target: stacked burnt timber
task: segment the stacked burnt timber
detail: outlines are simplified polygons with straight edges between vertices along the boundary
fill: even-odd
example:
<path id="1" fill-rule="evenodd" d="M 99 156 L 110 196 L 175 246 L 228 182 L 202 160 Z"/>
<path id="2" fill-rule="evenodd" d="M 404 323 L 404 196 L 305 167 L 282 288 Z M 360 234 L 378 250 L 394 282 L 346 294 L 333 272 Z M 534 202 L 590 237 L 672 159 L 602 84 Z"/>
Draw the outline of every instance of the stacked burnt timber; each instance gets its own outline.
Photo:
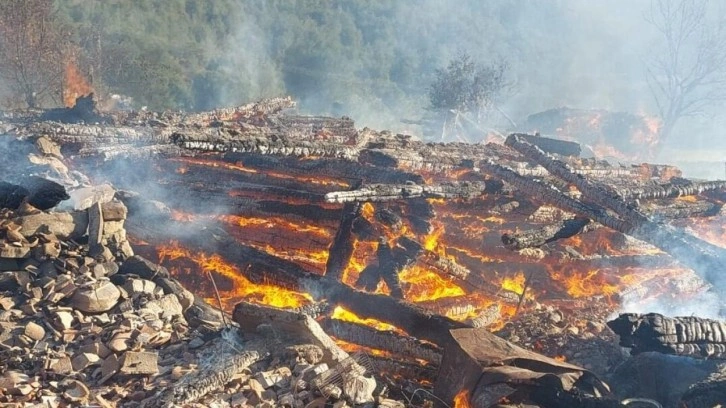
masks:
<path id="1" fill-rule="evenodd" d="M 553 175 L 577 187 L 585 199 L 593 204 L 587 204 L 580 201 L 574 205 L 570 202 L 563 204 L 569 211 L 579 206 L 578 215 L 586 216 L 586 212 L 595 215 L 593 219 L 619 231 L 653 244 L 682 262 L 710 282 L 717 282 L 723 278 L 720 274 L 726 267 L 726 250 L 706 242 L 686 233 L 669 226 L 655 223 L 637 209 L 611 194 L 605 187 L 591 182 L 580 175 L 575 174 L 564 162 L 549 157 L 539 148 L 521 140 L 514 134 L 507 139 L 507 144 L 517 150 L 525 157 L 543 166 Z M 620 218 L 605 215 L 604 210 L 610 210 Z M 549 192 L 550 196 L 559 196 L 557 192 Z M 528 179 L 525 184 L 531 185 Z"/>
<path id="2" fill-rule="evenodd" d="M 620 337 L 620 345 L 631 349 L 631 353 L 635 354 L 652 351 L 669 354 L 702 358 L 726 358 L 726 322 L 696 317 L 679 317 L 671 318 L 654 313 L 644 315 L 632 314 L 622 314 L 615 320 L 608 322 L 608 326 Z"/>

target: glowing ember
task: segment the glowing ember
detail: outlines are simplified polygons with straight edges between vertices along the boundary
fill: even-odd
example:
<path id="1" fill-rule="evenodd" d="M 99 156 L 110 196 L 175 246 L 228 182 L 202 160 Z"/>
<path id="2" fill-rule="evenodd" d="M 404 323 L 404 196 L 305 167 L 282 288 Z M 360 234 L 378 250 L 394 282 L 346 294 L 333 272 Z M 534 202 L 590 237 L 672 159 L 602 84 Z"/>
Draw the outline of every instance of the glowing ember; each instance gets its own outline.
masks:
<path id="1" fill-rule="evenodd" d="M 312 301 L 312 297 L 308 294 L 295 292 L 287 289 L 271 285 L 253 283 L 243 276 L 238 268 L 225 262 L 218 254 L 209 255 L 204 253 L 193 253 L 175 243 L 157 248 L 161 262 L 183 258 L 188 259 L 197 264 L 201 271 L 220 275 L 232 282 L 232 287 L 228 290 L 220 290 L 220 295 L 227 310 L 231 309 L 235 303 L 244 300 L 281 308 L 293 308 L 300 307 Z M 217 304 L 211 293 L 207 295 L 207 301 L 213 304 Z M 169 270 L 174 271 L 173 267 Z"/>
<path id="2" fill-rule="evenodd" d="M 367 347 L 345 341 L 340 339 L 334 338 L 336 344 L 344 351 L 348 353 L 352 353 L 361 352 L 374 356 L 385 358 L 393 358 L 395 357 L 391 352 L 384 350 Z"/>
<path id="3" fill-rule="evenodd" d="M 454 401 L 453 407 L 456 408 L 471 408 L 469 397 L 469 393 L 467 390 L 463 389 L 454 397 Z"/>
<path id="4" fill-rule="evenodd" d="M 390 324 L 371 318 L 362 318 L 347 310 L 340 306 L 337 306 L 334 310 L 331 317 L 334 319 L 365 325 L 381 331 L 393 331 L 402 334 L 406 334 L 402 330 Z"/>
<path id="5" fill-rule="evenodd" d="M 312 177 L 295 174 L 289 174 L 273 171 L 261 171 L 257 169 L 253 169 L 246 167 L 240 162 L 233 163 L 211 159 L 201 158 L 197 157 L 193 158 L 189 157 L 179 157 L 175 158 L 169 158 L 168 160 L 186 164 L 219 168 L 251 174 L 263 174 L 269 177 L 287 180 L 293 180 L 301 183 L 330 186 L 334 186 L 337 188 L 349 188 L 348 182 L 333 178 L 320 176 Z"/>
<path id="6" fill-rule="evenodd" d="M 314 235 L 321 239 L 330 239 L 333 235 L 328 229 L 316 226 L 308 223 L 301 222 L 295 222 L 279 217 L 245 217 L 224 215 L 219 217 L 222 221 L 236 225 L 242 228 L 251 227 L 260 227 L 268 229 L 285 229 L 295 231 L 298 233 L 304 233 Z"/>
<path id="7" fill-rule="evenodd" d="M 171 213 L 171 219 L 172 219 L 179 222 L 192 222 L 198 219 L 198 216 L 194 214 L 187 213 L 177 210 L 172 210 Z"/>

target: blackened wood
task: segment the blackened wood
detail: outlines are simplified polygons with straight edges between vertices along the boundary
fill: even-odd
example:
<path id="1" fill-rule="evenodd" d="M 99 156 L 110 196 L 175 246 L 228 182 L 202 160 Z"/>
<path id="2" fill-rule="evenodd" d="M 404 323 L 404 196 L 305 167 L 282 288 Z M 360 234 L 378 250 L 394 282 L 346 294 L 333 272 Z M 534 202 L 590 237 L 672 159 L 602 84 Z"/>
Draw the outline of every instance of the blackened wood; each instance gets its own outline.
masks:
<path id="1" fill-rule="evenodd" d="M 642 186 L 626 188 L 622 188 L 614 187 L 615 192 L 623 199 L 653 199 L 672 198 L 697 195 L 710 191 L 721 191 L 726 190 L 726 181 L 705 181 L 699 182 L 682 179 L 678 182 L 665 184 L 647 184 Z"/>
<path id="2" fill-rule="evenodd" d="M 511 250 L 520 250 L 526 248 L 538 247 L 553 241 L 560 239 L 568 238 L 583 232 L 586 226 L 590 224 L 590 220 L 586 218 L 575 218 L 570 220 L 566 220 L 559 223 L 544 226 L 536 229 L 513 233 L 506 233 L 502 235 L 502 241 L 507 248 Z"/>
<path id="3" fill-rule="evenodd" d="M 352 343 L 375 349 L 385 350 L 400 358 L 416 359 L 426 361 L 438 365 L 441 360 L 441 350 L 437 347 L 429 343 L 425 343 L 408 336 L 402 336 L 391 331 L 380 331 L 364 325 L 335 319 L 325 319 L 321 324 L 328 334 L 336 338 Z"/>
<path id="4" fill-rule="evenodd" d="M 486 187 L 485 183 L 481 182 L 451 182 L 442 184 L 428 185 L 418 185 L 413 183 L 402 185 L 372 184 L 368 185 L 356 190 L 350 191 L 339 191 L 327 193 L 325 196 L 326 202 L 336 202 L 340 203 L 356 201 L 358 202 L 377 201 L 387 201 L 417 198 L 467 199 L 484 194 Z"/>
<path id="5" fill-rule="evenodd" d="M 329 250 L 329 256 L 326 263 L 326 269 L 325 274 L 332 279 L 340 280 L 344 270 L 349 263 L 354 250 L 354 242 L 353 233 L 354 221 L 360 217 L 360 203 L 346 203 L 343 209 L 339 226 Z"/>
<path id="6" fill-rule="evenodd" d="M 581 147 L 579 143 L 534 135 L 524 134 L 516 134 L 520 137 L 528 142 L 537 146 L 547 153 L 553 153 L 565 156 L 579 157 L 581 153 Z"/>
<path id="7" fill-rule="evenodd" d="M 482 161 L 480 165 L 481 170 L 511 184 L 520 190 L 530 195 L 532 199 L 549 204 L 582 217 L 589 218 L 608 227 L 649 243 L 668 253 L 680 262 L 692 269 L 707 281 L 717 284 L 724 277 L 721 271 L 726 270 L 725 250 L 669 226 L 655 223 L 601 189 L 596 189 L 596 195 L 606 195 L 605 200 L 611 209 L 615 208 L 622 213 L 623 218 L 614 217 L 604 208 L 595 204 L 585 204 L 566 195 L 546 184 L 520 175 L 513 171 L 490 161 Z M 601 196 L 597 201 L 603 201 Z"/>
<path id="8" fill-rule="evenodd" d="M 670 318 L 656 313 L 644 314 L 646 315 L 630 314 L 622 314 L 617 318 L 607 323 L 612 330 L 620 336 L 620 346 L 631 348 L 632 354 L 653 351 L 670 354 L 707 358 L 726 358 L 726 322 L 690 316 Z"/>

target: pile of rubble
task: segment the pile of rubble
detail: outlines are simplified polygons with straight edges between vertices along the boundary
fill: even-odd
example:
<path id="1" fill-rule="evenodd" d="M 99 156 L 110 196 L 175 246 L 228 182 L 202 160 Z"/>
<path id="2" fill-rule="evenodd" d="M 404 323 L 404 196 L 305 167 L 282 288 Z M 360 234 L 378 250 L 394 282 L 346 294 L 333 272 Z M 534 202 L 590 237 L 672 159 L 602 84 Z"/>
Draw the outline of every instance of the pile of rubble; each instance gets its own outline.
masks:
<path id="1" fill-rule="evenodd" d="M 83 186 L 82 178 L 73 191 L 58 195 L 58 199 L 70 198 L 51 212 L 38 210 L 27 189 L 22 189 L 18 207 L 0 209 L 0 405 L 49 407 L 90 406 L 112 407 L 117 406 L 260 406 L 321 407 L 330 402 L 341 408 L 350 403 L 378 403 L 385 406 L 400 406 L 396 401 L 385 399 L 385 392 L 362 366 L 338 348 L 320 329 L 318 335 L 325 339 L 320 345 L 291 342 L 289 346 L 260 353 L 241 352 L 250 344 L 249 336 L 259 336 L 264 344 L 276 344 L 277 334 L 270 339 L 250 329 L 242 341 L 237 325 L 187 290 L 162 267 L 134 254 L 123 226 L 129 211 L 110 186 Z M 67 169 L 52 164 L 60 153 L 46 138 L 35 145 L 43 150 L 31 157 L 44 157 L 45 176 L 62 181 L 58 176 L 68 176 Z M 345 381 L 338 386 L 326 379 L 340 375 L 340 364 L 348 365 L 346 372 L 357 372 L 353 382 Z M 333 349 L 338 359 L 325 358 L 325 350 Z"/>

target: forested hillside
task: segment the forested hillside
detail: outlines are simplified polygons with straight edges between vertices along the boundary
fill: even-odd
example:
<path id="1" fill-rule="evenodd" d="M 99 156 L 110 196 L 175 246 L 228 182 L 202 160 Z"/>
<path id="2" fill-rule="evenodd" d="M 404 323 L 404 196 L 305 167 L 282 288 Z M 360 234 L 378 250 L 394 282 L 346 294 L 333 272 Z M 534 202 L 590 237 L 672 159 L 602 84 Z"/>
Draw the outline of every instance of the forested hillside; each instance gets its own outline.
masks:
<path id="1" fill-rule="evenodd" d="M 494 2 L 420 0 L 412 3 L 389 0 L 354 1 L 350 0 L 136 0 L 85 1 L 81 0 L 8 0 L 3 7 L 29 8 L 33 4 L 53 3 L 52 23 L 62 26 L 62 47 L 71 49 L 77 64 L 99 94 L 114 93 L 132 97 L 136 107 L 200 110 L 273 95 L 292 94 L 305 112 L 353 116 L 362 124 L 396 127 L 404 117 L 418 117 L 429 104 L 427 93 L 436 71 L 461 52 L 466 52 L 478 63 L 506 62 L 513 85 L 504 109 L 517 116 L 561 104 L 600 101 L 613 102 L 607 93 L 583 94 L 582 89 L 598 86 L 591 79 L 603 73 L 625 75 L 625 69 L 617 61 L 592 63 L 598 56 L 586 51 L 594 42 L 611 40 L 603 36 L 582 38 L 583 30 L 595 32 L 611 21 L 595 21 L 596 14 L 572 1 L 548 0 L 534 3 L 521 0 L 502 0 Z M 44 98 L 41 106 L 59 102 L 57 98 Z M 573 87 L 579 90 L 578 97 L 566 96 Z M 586 73 L 580 67 L 590 66 Z"/>
<path id="2" fill-rule="evenodd" d="M 438 107 L 438 120 L 455 106 L 439 106 L 430 96 L 455 88 L 439 77 L 462 55 L 468 56 L 476 72 L 502 73 L 497 94 L 485 93 L 488 112 L 471 112 L 478 130 L 507 131 L 531 114 L 564 106 L 657 115 L 663 118 L 665 137 L 677 123 L 703 127 L 696 133 L 704 144 L 710 131 L 723 127 L 701 114 L 718 113 L 726 91 L 703 88 L 712 83 L 723 84 L 726 71 L 726 35 L 708 28 L 723 27 L 714 11 L 720 2 L 700 0 L 683 9 L 662 9 L 681 3 L 670 0 L 587 2 L 579 0 L 414 1 L 372 0 L 3 0 L 0 4 L 0 100 L 3 108 L 62 106 L 70 72 L 84 79 L 102 100 L 113 94 L 131 98 L 133 108 L 201 110 L 238 104 L 261 98 L 289 94 L 297 100 L 302 113 L 352 116 L 358 125 L 420 133 L 421 118 L 431 115 L 431 107 Z M 658 24 L 659 20 L 702 15 L 708 23 Z M 688 47 L 674 50 L 666 40 L 690 33 Z M 480 74 L 456 85 L 491 81 Z M 689 31 L 665 33 L 663 27 L 695 27 Z M 684 52 L 701 49 L 709 52 L 691 55 Z M 684 12 L 700 6 L 700 13 Z M 695 85 L 680 82 L 695 79 Z"/>

